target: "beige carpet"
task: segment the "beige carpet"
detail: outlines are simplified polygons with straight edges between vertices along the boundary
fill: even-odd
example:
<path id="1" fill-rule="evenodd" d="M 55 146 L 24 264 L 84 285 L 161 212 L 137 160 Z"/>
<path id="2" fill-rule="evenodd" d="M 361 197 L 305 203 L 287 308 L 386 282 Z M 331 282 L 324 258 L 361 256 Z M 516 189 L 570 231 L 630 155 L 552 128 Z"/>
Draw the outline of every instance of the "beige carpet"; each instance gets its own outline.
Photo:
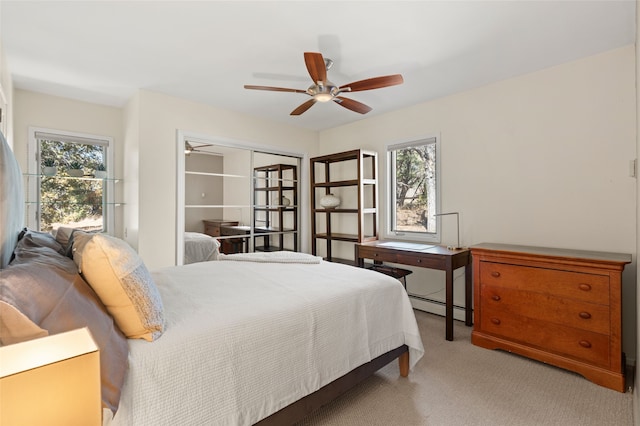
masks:
<path id="1" fill-rule="evenodd" d="M 322 425 L 433 425 L 502 425 L 527 426 L 532 425 L 595 426 L 612 425 L 621 426 L 633 424 L 632 397 L 630 391 L 624 394 L 598 386 L 573 373 L 501 351 L 493 351 L 473 346 L 470 342 L 470 328 L 455 320 L 454 341 L 449 342 L 444 339 L 444 318 L 416 310 L 416 315 L 426 351 L 425 355 L 406 379 L 399 377 L 397 362 L 393 362 L 337 400 L 319 410 L 300 423 L 299 426 Z"/>

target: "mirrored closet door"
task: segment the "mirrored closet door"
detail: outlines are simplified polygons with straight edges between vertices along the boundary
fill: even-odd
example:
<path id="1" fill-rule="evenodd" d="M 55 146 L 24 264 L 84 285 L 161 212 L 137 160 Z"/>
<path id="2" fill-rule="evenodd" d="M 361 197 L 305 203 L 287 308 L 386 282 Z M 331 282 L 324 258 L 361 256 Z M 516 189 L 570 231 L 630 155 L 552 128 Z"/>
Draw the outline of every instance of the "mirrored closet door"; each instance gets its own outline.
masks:
<path id="1" fill-rule="evenodd" d="M 179 159 L 178 164 L 178 182 L 177 265 L 209 260 L 207 244 L 211 244 L 211 236 L 219 242 L 219 252 L 224 254 L 245 253 L 259 251 L 300 251 L 300 177 L 301 156 L 268 151 L 239 145 L 179 135 L 178 140 Z"/>

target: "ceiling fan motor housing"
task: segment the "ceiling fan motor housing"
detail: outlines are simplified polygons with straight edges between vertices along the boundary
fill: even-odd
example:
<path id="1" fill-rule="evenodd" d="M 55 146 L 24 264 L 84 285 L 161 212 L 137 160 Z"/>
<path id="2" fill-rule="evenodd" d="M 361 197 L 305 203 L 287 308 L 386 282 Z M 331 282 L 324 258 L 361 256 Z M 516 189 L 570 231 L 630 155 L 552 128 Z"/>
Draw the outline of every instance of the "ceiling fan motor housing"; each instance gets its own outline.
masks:
<path id="1" fill-rule="evenodd" d="M 325 102 L 330 101 L 344 90 L 342 90 L 332 82 L 328 81 L 325 82 L 319 81 L 318 84 L 310 85 L 306 92 L 315 99 L 320 102 Z"/>

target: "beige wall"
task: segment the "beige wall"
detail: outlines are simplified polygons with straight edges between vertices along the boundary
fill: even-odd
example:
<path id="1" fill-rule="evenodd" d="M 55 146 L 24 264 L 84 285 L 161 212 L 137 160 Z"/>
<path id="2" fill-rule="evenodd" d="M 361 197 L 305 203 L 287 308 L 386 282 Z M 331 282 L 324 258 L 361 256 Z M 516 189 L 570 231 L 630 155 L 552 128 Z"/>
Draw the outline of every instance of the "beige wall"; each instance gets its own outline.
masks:
<path id="1" fill-rule="evenodd" d="M 386 144 L 438 133 L 441 137 L 442 211 L 460 211 L 461 243 L 467 246 L 486 241 L 530 245 L 632 253 L 635 261 L 624 273 L 624 349 L 628 356 L 635 359 L 636 211 L 636 179 L 629 176 L 629 162 L 636 157 L 635 126 L 635 56 L 633 46 L 623 48 L 372 118 L 319 133 L 322 153 L 338 152 L 353 147 L 373 149 L 383 154 Z M 438 292 L 435 296 L 443 299 L 444 278 L 439 274 L 418 270 L 409 279 L 412 292 L 423 294 Z M 456 302 L 463 304 L 463 279 L 456 279 Z M 455 230 L 444 228 L 444 243 L 455 242 Z M 380 199 L 385 200 L 386 186 L 382 181 Z M 381 155 L 381 171 L 385 166 L 385 156 Z"/>
<path id="2" fill-rule="evenodd" d="M 27 171 L 27 159 L 28 131 L 29 127 L 35 127 L 113 137 L 115 166 L 114 177 L 122 177 L 123 167 L 123 148 L 122 109 L 99 105 L 22 90 L 15 90 L 13 100 L 14 124 L 14 151 L 22 169 Z M 122 236 L 123 222 L 123 210 L 126 206 L 116 207 L 115 228 L 115 236 Z M 117 184 L 115 195 L 115 201 L 121 201 L 122 193 L 122 184 Z"/>
<path id="3" fill-rule="evenodd" d="M 5 117 L 7 124 L 7 132 L 5 136 L 10 146 L 13 146 L 13 84 L 8 63 L 5 56 L 2 41 L 0 33 L 0 87 L 4 95 L 7 102 L 7 109 Z M 2 3 L 0 0 L 0 23 L 1 21 L 1 17 Z"/>
<path id="4" fill-rule="evenodd" d="M 137 146 L 139 150 L 139 160 L 137 165 L 132 163 L 125 174 L 133 174 L 136 167 L 139 171 L 139 182 L 124 185 L 137 184 L 137 189 L 125 189 L 131 193 L 138 192 L 139 206 L 137 230 L 137 248 L 144 261 L 151 269 L 175 264 L 176 229 L 176 131 L 181 130 L 223 140 L 277 148 L 293 152 L 307 153 L 312 156 L 316 154 L 318 144 L 316 132 L 275 123 L 181 99 L 146 91 L 139 91 L 137 108 L 132 108 L 131 114 L 139 113 L 138 132 L 127 133 L 127 138 L 134 137 L 137 141 L 125 141 L 126 146 Z M 125 226 L 127 234 L 133 225 L 128 222 Z"/>

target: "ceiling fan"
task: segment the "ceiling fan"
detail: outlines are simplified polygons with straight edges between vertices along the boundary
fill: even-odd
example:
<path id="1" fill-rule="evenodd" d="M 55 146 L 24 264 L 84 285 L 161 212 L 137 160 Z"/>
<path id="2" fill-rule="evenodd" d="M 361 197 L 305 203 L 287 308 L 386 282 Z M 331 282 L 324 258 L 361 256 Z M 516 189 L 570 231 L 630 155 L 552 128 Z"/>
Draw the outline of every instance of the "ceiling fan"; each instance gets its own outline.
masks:
<path id="1" fill-rule="evenodd" d="M 403 84 L 403 77 L 399 74 L 390 75 L 371 78 L 354 82 L 341 86 L 337 86 L 327 79 L 327 72 L 331 67 L 334 62 L 330 59 L 324 59 L 321 53 L 309 52 L 304 52 L 305 63 L 313 84 L 305 90 L 265 86 L 245 85 L 245 89 L 301 93 L 306 94 L 313 98 L 305 102 L 292 111 L 289 115 L 300 115 L 306 111 L 317 102 L 326 102 L 333 101 L 343 107 L 361 114 L 365 114 L 371 111 L 371 107 L 355 100 L 339 96 L 344 92 L 351 92 L 368 90 Z"/>

